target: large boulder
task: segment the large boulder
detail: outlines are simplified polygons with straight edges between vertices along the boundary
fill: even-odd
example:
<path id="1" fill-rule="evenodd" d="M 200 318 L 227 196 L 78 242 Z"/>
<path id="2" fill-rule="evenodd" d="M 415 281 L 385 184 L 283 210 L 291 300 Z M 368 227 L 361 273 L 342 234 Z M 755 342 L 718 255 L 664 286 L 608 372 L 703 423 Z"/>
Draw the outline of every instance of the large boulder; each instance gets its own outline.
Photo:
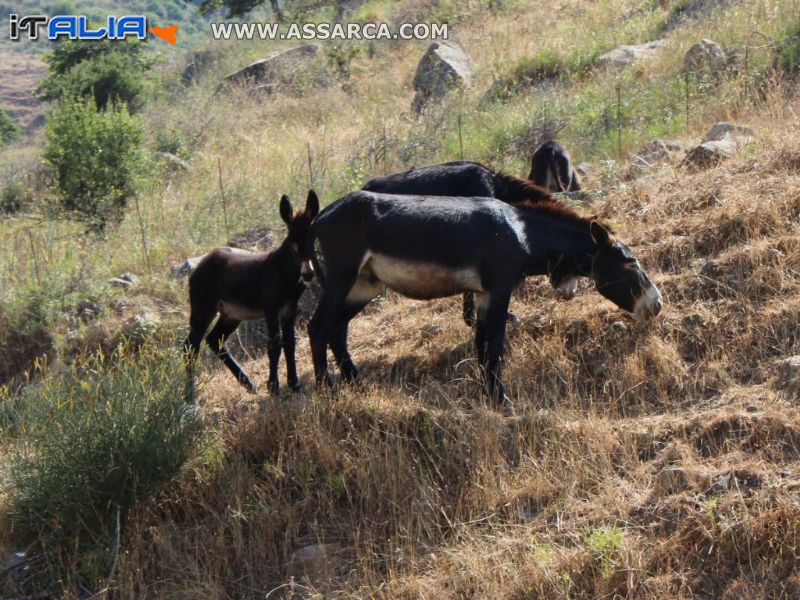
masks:
<path id="1" fill-rule="evenodd" d="M 597 66 L 621 69 L 632 64 L 654 56 L 668 43 L 666 39 L 661 39 L 646 43 L 634 45 L 624 45 L 614 49 L 598 57 L 597 62 Z"/>
<path id="2" fill-rule="evenodd" d="M 232 83 L 256 86 L 273 85 L 277 83 L 291 81 L 293 73 L 302 65 L 307 64 L 317 58 L 321 47 L 317 44 L 306 44 L 281 52 L 275 53 L 263 59 L 254 62 L 239 70 L 224 77 L 224 83 Z"/>
<path id="3" fill-rule="evenodd" d="M 684 166 L 694 170 L 701 170 L 716 166 L 722 161 L 735 155 L 739 150 L 753 139 L 754 130 L 749 127 L 725 122 L 719 122 L 714 125 L 704 137 L 701 144 L 689 150 L 682 164 Z"/>
<path id="4" fill-rule="evenodd" d="M 718 122 L 706 133 L 701 143 L 713 141 L 722 141 L 729 140 L 742 146 L 751 141 L 755 134 L 754 130 L 751 127 L 727 122 Z"/>
<path id="5" fill-rule="evenodd" d="M 684 56 L 684 68 L 687 73 L 702 74 L 706 74 L 710 75 L 714 78 L 718 78 L 722 73 L 726 67 L 727 61 L 727 55 L 721 45 L 709 39 L 703 39 L 695 44 L 688 50 Z"/>
<path id="6" fill-rule="evenodd" d="M 471 81 L 473 70 L 472 62 L 463 49 L 458 45 L 452 42 L 439 41 L 431 44 L 419 62 L 413 84 L 416 94 L 411 108 L 415 113 L 419 113 L 432 101 L 440 100 L 453 90 L 462 86 L 468 86 Z"/>

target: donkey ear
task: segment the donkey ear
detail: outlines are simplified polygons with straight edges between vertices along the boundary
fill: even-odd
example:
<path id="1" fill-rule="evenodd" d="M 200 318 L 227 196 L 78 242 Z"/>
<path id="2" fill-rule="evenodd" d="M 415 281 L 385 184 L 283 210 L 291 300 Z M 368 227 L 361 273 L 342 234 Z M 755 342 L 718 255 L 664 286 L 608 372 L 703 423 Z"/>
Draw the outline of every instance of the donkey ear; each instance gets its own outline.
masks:
<path id="1" fill-rule="evenodd" d="M 317 195 L 314 190 L 309 190 L 306 203 L 305 212 L 309 219 L 314 219 L 319 211 L 319 200 Z"/>
<path id="2" fill-rule="evenodd" d="M 595 220 L 590 221 L 590 232 L 593 239 L 598 246 L 611 245 L 611 234 L 602 224 Z"/>
<path id="3" fill-rule="evenodd" d="M 288 224 L 291 222 L 293 215 L 293 208 L 290 200 L 288 196 L 284 194 L 281 198 L 280 203 L 280 215 L 284 222 Z"/>

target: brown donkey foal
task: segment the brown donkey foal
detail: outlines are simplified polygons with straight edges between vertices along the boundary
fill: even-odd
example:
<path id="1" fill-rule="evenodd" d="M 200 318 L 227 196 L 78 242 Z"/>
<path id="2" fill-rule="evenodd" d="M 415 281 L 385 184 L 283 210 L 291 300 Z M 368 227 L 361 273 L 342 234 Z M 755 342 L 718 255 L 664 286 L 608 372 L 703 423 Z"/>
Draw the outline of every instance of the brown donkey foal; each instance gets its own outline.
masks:
<path id="1" fill-rule="evenodd" d="M 311 223 L 319 211 L 319 199 L 312 189 L 308 194 L 305 211 L 295 212 L 288 197 L 284 195 L 280 201 L 280 214 L 288 229 L 288 234 L 281 246 L 270 253 L 248 254 L 235 254 L 226 248 L 218 248 L 209 253 L 199 264 L 189 278 L 190 306 L 190 332 L 183 346 L 189 371 L 190 399 L 193 399 L 193 366 L 203 338 L 243 386 L 252 392 L 256 391 L 254 384 L 225 347 L 226 338 L 234 332 L 241 321 L 265 318 L 269 340 L 268 345 L 269 371 L 268 385 L 272 394 L 278 393 L 278 366 L 282 347 L 286 358 L 288 386 L 295 390 L 299 388 L 295 360 L 295 334 L 294 327 L 298 300 L 314 275 L 309 262 L 307 239 Z M 219 318 L 207 336 L 209 326 L 219 312 Z"/>

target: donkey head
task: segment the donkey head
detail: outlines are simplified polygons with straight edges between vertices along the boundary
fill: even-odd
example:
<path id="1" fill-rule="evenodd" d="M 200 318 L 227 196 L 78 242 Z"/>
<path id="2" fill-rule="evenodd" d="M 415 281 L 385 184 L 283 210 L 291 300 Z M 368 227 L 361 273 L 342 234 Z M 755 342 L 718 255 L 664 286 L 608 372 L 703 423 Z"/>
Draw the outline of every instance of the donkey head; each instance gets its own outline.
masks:
<path id="1" fill-rule="evenodd" d="M 657 287 L 652 283 L 639 262 L 625 245 L 615 239 L 603 225 L 597 221 L 591 221 L 590 226 L 591 236 L 599 248 L 594 257 L 591 276 L 595 282 L 598 292 L 624 310 L 632 313 L 638 318 L 657 315 L 662 307 L 662 297 Z"/>
<path id="2" fill-rule="evenodd" d="M 285 194 L 280 199 L 280 214 L 288 229 L 287 241 L 289 242 L 299 258 L 302 278 L 308 283 L 313 277 L 313 271 L 310 264 L 310 256 L 307 242 L 311 224 L 319 211 L 319 199 L 314 191 L 310 190 L 308 194 L 305 209 L 301 211 L 294 211 L 290 199 Z"/>

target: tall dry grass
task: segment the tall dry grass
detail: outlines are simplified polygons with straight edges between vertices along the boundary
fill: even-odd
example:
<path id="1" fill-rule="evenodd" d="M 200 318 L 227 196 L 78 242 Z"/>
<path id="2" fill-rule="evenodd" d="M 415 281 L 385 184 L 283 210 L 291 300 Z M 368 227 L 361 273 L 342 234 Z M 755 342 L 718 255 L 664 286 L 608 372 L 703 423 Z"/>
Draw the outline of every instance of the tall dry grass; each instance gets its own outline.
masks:
<path id="1" fill-rule="evenodd" d="M 797 352 L 800 337 L 798 105 L 780 82 L 761 86 L 758 98 L 741 97 L 741 80 L 731 79 L 719 93 L 695 98 L 689 122 L 660 120 L 673 99 L 652 91 L 673 81 L 684 51 L 696 36 L 718 33 L 741 45 L 750 26 L 777 28 L 792 2 L 735 3 L 704 21 L 666 31 L 673 43 L 661 58 L 619 76 L 644 98 L 631 108 L 624 153 L 657 130 L 695 140 L 717 118 L 743 119 L 757 130 L 756 140 L 740 157 L 695 175 L 668 166 L 633 182 L 618 182 L 619 164 L 606 165 L 593 183 L 607 192 L 584 210 L 604 214 L 634 251 L 665 295 L 664 313 L 651 323 L 634 323 L 585 284 L 571 303 L 558 302 L 545 281 L 529 280 L 511 302 L 520 322 L 509 330 L 505 377 L 522 416 L 506 420 L 483 404 L 469 330 L 460 321 L 457 299 L 420 304 L 391 297 L 353 321 L 350 346 L 364 376 L 361 386 L 320 394 L 311 391 L 310 355 L 301 334 L 297 357 L 307 394 L 276 400 L 246 395 L 212 358 L 205 365 L 200 394 L 209 446 L 155 504 L 139 505 L 127 516 L 124 545 L 110 595 L 165 598 L 364 597 L 389 598 L 788 598 L 800 595 L 797 566 L 800 421 L 796 389 L 787 384 L 783 360 Z M 549 59 L 571 68 L 607 42 L 642 41 L 670 17 L 665 2 L 617 33 L 613 28 L 637 2 L 544 3 L 542 12 L 486 9 L 460 16 L 456 32 L 477 62 L 476 86 L 443 110 L 416 122 L 407 116 L 417 53 L 396 45 L 357 58 L 347 83 L 259 100 L 239 91 L 215 96 L 216 76 L 270 47 L 250 48 L 237 59 L 235 45 L 208 79 L 178 95 L 159 98 L 148 115 L 156 129 L 173 128 L 190 149 L 191 173 L 161 175 L 142 202 L 154 271 L 139 290 L 164 305 L 181 308 L 186 292 L 166 275 L 169 263 L 226 241 L 216 179 L 221 164 L 232 230 L 272 222 L 279 193 L 301 195 L 312 182 L 328 201 L 358 185 L 366 176 L 420 162 L 455 158 L 459 148 L 454 116 L 463 110 L 465 155 L 524 172 L 524 141 L 547 102 L 578 124 L 596 122 L 615 101 L 615 81 L 601 74 L 564 78 L 549 92 L 530 91 L 482 109 L 482 92 L 545 44 Z M 30 286 L 36 270 L 55 292 L 46 301 L 66 312 L 82 294 L 121 296 L 86 283 L 123 270 L 143 271 L 138 224 L 129 219 L 109 240 L 80 240 L 69 224 L 37 223 L 32 253 L 25 219 L 2 224 L 17 259 L 0 258 L 5 290 Z M 613 133 L 563 129 L 578 158 L 616 158 Z M 302 572 L 292 560 L 297 549 L 325 543 L 328 559 L 317 573 Z M 424 1 L 393 8 L 377 1 L 372 8 L 392 18 L 403 10 L 428 10 Z M 257 381 L 267 378 L 263 359 L 246 365 Z M 578 35 L 595 25 L 603 31 L 600 45 Z M 76 594 L 73 581 L 64 581 L 63 594 Z"/>

